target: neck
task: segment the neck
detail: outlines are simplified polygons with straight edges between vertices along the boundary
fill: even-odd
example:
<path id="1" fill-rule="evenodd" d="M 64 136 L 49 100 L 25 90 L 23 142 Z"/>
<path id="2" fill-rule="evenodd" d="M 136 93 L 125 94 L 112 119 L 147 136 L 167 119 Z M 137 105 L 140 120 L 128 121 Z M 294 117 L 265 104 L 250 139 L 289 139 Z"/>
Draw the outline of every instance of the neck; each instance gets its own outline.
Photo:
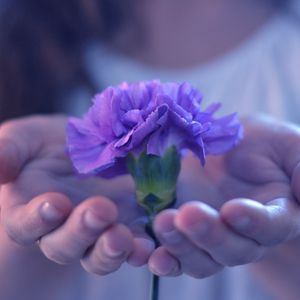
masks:
<path id="1" fill-rule="evenodd" d="M 272 6 L 263 1 L 249 0 L 154 0 L 150 1 L 141 1 L 140 6 L 136 8 L 140 24 L 140 35 L 135 34 L 136 38 L 135 43 L 124 35 L 116 42 L 117 48 L 136 59 L 147 64 L 167 68 L 184 68 L 208 62 L 232 49 L 239 44 L 245 39 L 256 32 L 274 14 L 275 10 Z"/>

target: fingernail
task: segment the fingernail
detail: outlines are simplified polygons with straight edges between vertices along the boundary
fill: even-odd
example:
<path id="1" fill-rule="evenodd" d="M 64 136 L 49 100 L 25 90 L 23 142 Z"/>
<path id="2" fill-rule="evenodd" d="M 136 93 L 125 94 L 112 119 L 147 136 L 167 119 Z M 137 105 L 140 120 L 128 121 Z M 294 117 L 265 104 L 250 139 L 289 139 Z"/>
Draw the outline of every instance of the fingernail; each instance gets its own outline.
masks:
<path id="1" fill-rule="evenodd" d="M 160 262 L 159 266 L 156 266 L 152 264 L 150 267 L 153 273 L 154 273 L 160 276 L 165 276 L 174 273 L 178 268 L 173 262 L 169 260 L 164 260 L 166 261 Z"/>
<path id="2" fill-rule="evenodd" d="M 249 216 L 241 216 L 237 218 L 232 222 L 233 227 L 239 230 L 247 230 L 254 224 Z"/>
<path id="3" fill-rule="evenodd" d="M 45 202 L 42 206 L 40 211 L 41 211 L 42 216 L 45 220 L 50 221 L 56 221 L 61 220 L 64 216 L 63 212 L 59 210 L 53 205 L 48 202 Z"/>
<path id="4" fill-rule="evenodd" d="M 166 241 L 164 242 L 176 243 L 181 241 L 182 240 L 182 236 L 181 235 L 176 229 L 173 224 L 169 223 L 161 223 L 155 228 L 158 235 Z"/>
<path id="5" fill-rule="evenodd" d="M 172 244 L 176 244 L 180 243 L 183 239 L 182 235 L 175 229 L 176 230 L 168 231 L 170 232 L 164 231 L 166 232 L 161 232 L 161 235 L 162 237 L 167 243 Z"/>
<path id="6" fill-rule="evenodd" d="M 124 250 L 120 250 L 114 249 L 106 242 L 104 242 L 103 245 L 104 251 L 108 256 L 113 258 L 122 257 L 125 253 L 125 251 Z"/>
<path id="7" fill-rule="evenodd" d="M 109 224 L 108 223 L 104 221 L 98 216 L 96 214 L 89 210 L 88 210 L 84 213 L 84 217 L 83 218 L 85 223 L 87 227 L 94 229 L 100 229 L 105 227 Z"/>

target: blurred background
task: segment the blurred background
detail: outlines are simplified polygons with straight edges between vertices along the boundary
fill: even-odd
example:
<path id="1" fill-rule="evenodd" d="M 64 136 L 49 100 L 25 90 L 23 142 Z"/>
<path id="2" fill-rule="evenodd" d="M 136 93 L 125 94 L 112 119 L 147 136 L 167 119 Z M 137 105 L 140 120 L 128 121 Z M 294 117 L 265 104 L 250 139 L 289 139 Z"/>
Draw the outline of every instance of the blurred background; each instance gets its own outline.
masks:
<path id="1" fill-rule="evenodd" d="M 239 88 L 240 99 L 246 93 L 253 95 L 251 85 L 245 83 L 254 80 L 255 90 L 258 84 L 265 94 L 256 97 L 260 102 L 281 92 L 276 90 L 270 93 L 268 78 L 285 85 L 291 99 L 291 105 L 297 105 L 294 99 L 297 93 L 290 73 L 288 83 L 283 82 L 285 73 L 290 72 L 289 65 L 299 63 L 294 56 L 297 42 L 294 37 L 297 25 L 299 1 L 277 0 L 250 1 L 246 0 L 182 1 L 86 0 L 71 0 L 65 1 L 51 0 L 0 0 L 0 82 L 1 120 L 27 114 L 66 111 L 78 114 L 88 105 L 84 104 L 94 93 L 103 89 L 107 84 L 116 84 L 123 80 L 158 79 L 179 81 L 188 80 L 203 90 L 210 100 L 224 100 L 236 98 L 236 94 L 227 91 Z M 242 113 L 258 109 L 246 106 Z M 284 56 L 288 61 L 285 66 L 280 65 Z M 218 92 L 212 92 L 212 81 L 217 88 Z M 268 112 L 268 108 L 261 107 L 262 112 Z M 280 78 L 273 75 L 281 71 Z M 270 72 L 265 71 L 274 63 Z M 245 96 L 244 103 L 251 101 Z M 278 22 L 278 13 L 282 16 Z M 276 111 L 272 111 L 276 115 L 280 116 Z"/>

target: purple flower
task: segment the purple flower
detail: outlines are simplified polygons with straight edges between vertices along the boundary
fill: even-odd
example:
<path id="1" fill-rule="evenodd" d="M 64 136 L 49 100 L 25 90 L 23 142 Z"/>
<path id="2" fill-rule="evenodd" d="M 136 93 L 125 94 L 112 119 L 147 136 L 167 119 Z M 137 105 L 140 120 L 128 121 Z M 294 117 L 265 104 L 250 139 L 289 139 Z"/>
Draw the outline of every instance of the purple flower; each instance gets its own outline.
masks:
<path id="1" fill-rule="evenodd" d="M 220 108 L 220 104 L 214 103 L 205 110 L 201 110 L 202 94 L 188 83 L 162 83 L 158 81 L 147 81 L 132 84 L 124 83 L 116 87 L 108 87 L 101 94 L 97 94 L 93 100 L 93 104 L 83 119 L 70 118 L 67 127 L 67 150 L 75 167 L 80 174 L 97 174 L 107 177 L 111 177 L 127 173 L 126 162 L 126 156 L 130 153 L 137 155 L 144 151 L 148 154 L 162 156 L 169 147 L 174 146 L 179 150 L 188 149 L 198 156 L 203 165 L 207 154 L 220 154 L 231 149 L 242 138 L 242 128 L 235 113 L 221 118 L 215 118 L 214 113 Z"/>

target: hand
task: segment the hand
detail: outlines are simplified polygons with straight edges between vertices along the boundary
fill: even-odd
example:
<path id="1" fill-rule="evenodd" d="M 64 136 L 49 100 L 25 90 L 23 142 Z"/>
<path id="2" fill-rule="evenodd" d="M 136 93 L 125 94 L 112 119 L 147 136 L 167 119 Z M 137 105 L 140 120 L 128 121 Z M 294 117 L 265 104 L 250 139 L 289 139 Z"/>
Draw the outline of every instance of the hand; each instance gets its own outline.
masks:
<path id="1" fill-rule="evenodd" d="M 201 168 L 194 158 L 190 157 L 185 162 L 178 194 L 179 201 L 177 210 L 167 210 L 157 216 L 154 226 L 157 235 L 162 244 L 151 256 L 149 262 L 151 270 L 159 275 L 176 276 L 182 273 L 198 278 L 207 277 L 219 271 L 225 266 L 239 265 L 257 261 L 276 245 L 291 241 L 299 235 L 300 229 L 300 211 L 299 207 L 300 193 L 300 129 L 289 124 L 283 124 L 266 118 L 254 118 L 245 121 L 245 137 L 241 144 L 223 157 L 210 157 L 205 168 Z M 185 202 L 192 199 L 200 199 L 201 201 Z"/>
<path id="2" fill-rule="evenodd" d="M 11 239 L 22 245 L 31 245 L 37 242 L 44 255 L 53 261 L 64 264 L 80 260 L 82 265 L 87 271 L 103 275 L 115 271 L 126 260 L 134 266 L 145 264 L 153 248 L 153 242 L 140 236 L 134 235 L 125 224 L 130 224 L 144 214 L 136 206 L 133 195 L 132 182 L 125 178 L 108 181 L 97 178 L 83 179 L 76 175 L 64 151 L 65 147 L 65 137 L 64 133 L 66 118 L 59 116 L 44 117 L 38 116 L 7 122 L 0 127 L 0 183 L 2 184 L 0 193 L 1 221 L 3 227 Z M 108 195 L 112 196 L 114 202 L 103 196 Z M 122 185 L 122 189 L 116 189 L 117 185 Z"/>

